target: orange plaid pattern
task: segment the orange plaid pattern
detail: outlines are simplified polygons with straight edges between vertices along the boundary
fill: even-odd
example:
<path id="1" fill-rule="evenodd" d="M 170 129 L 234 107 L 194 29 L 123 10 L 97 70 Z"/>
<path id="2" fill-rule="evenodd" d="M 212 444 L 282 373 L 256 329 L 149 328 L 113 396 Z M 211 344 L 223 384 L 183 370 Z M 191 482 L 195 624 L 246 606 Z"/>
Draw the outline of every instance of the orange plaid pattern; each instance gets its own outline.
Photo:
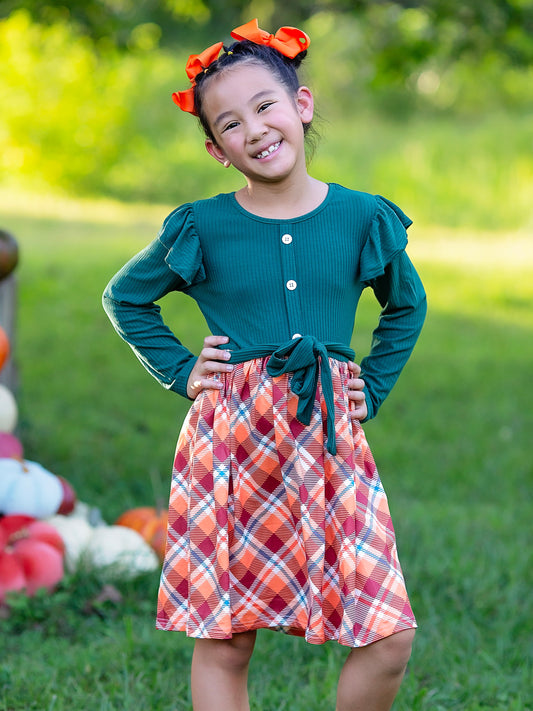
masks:
<path id="1" fill-rule="evenodd" d="M 236 365 L 232 374 L 218 376 L 225 382 L 223 391 L 203 391 L 193 404 L 178 439 L 171 487 L 167 549 L 159 588 L 157 628 L 184 631 L 191 637 L 228 638 L 235 633 L 261 628 L 280 629 L 318 645 L 330 639 L 351 647 L 362 646 L 399 631 L 416 627 L 397 555 L 395 538 L 386 497 L 361 425 L 349 419 L 349 405 L 345 385 L 349 375 L 346 363 L 330 359 L 335 397 L 337 456 L 326 451 L 325 408 L 319 383 L 310 425 L 305 427 L 296 418 L 297 399 L 290 389 L 290 375 L 271 378 L 266 371 L 267 357 Z"/>

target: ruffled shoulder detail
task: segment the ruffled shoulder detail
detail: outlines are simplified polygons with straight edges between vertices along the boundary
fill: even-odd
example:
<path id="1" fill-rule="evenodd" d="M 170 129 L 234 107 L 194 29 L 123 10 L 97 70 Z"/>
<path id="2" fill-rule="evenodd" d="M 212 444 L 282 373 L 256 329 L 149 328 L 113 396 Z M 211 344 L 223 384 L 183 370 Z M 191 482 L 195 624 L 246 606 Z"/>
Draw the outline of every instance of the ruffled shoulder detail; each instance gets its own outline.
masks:
<path id="1" fill-rule="evenodd" d="M 192 203 L 187 203 L 172 211 L 165 220 L 159 233 L 158 238 L 168 251 L 165 260 L 170 269 L 178 275 L 189 286 L 203 281 L 206 277 L 203 262 L 200 240 L 195 226 L 193 208 Z"/>
<path id="2" fill-rule="evenodd" d="M 406 229 L 412 224 L 412 220 L 396 205 L 382 196 L 376 195 L 374 199 L 376 204 L 376 209 L 371 221 L 367 238 L 361 253 L 359 273 L 361 282 L 368 283 L 373 279 L 383 274 L 387 265 L 407 246 L 407 236 Z"/>

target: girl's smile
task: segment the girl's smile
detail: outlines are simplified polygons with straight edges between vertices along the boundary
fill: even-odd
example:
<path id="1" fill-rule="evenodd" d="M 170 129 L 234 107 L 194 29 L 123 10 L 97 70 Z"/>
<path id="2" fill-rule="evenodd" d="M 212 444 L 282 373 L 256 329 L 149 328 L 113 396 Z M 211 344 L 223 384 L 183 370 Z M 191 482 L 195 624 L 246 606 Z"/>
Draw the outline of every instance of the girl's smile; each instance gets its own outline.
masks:
<path id="1" fill-rule="evenodd" d="M 279 183 L 291 178 L 302 179 L 307 175 L 305 159 L 303 124 L 311 121 L 313 113 L 313 101 L 311 93 L 306 87 L 300 87 L 294 96 L 289 93 L 284 84 L 265 67 L 249 60 L 214 76 L 206 88 L 204 98 L 204 110 L 215 140 L 206 140 L 206 149 L 220 163 L 230 162 L 245 175 L 249 186 L 260 183 Z"/>
<path id="2" fill-rule="evenodd" d="M 261 151 L 256 155 L 256 159 L 264 159 L 269 157 L 276 151 L 277 151 L 281 144 L 281 141 L 271 144 L 268 148 Z"/>

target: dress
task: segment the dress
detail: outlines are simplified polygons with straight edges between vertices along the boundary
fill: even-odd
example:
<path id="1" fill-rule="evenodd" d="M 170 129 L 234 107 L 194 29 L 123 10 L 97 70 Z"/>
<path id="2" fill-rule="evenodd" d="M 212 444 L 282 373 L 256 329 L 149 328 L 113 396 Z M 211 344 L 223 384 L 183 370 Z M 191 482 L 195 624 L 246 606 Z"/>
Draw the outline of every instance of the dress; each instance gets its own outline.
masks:
<path id="1" fill-rule="evenodd" d="M 183 394 L 195 359 L 162 323 L 155 300 L 177 288 L 195 297 L 213 333 L 228 335 L 235 365 L 232 373 L 218 375 L 224 386 L 221 391 L 204 391 L 196 398 L 183 425 L 176 448 L 170 497 L 168 539 L 158 599 L 157 628 L 183 631 L 193 637 L 228 638 L 235 633 L 258 628 L 281 629 L 316 644 L 331 640 L 355 648 L 416 625 L 401 572 L 387 500 L 361 425 L 350 420 L 347 390 L 349 346 L 357 302 L 364 286 L 372 286 L 383 307 L 381 325 L 375 333 L 371 355 L 362 364 L 370 416 L 374 415 L 410 354 L 425 315 L 425 294 L 404 252 L 408 219 L 393 203 L 331 184 L 325 202 L 310 214 L 291 220 L 270 220 L 245 213 L 231 193 L 188 205 L 170 213 L 157 240 L 116 275 L 105 290 L 104 305 L 119 334 L 128 341 L 147 369 L 165 386 Z M 294 371 L 273 368 L 293 356 Z"/>

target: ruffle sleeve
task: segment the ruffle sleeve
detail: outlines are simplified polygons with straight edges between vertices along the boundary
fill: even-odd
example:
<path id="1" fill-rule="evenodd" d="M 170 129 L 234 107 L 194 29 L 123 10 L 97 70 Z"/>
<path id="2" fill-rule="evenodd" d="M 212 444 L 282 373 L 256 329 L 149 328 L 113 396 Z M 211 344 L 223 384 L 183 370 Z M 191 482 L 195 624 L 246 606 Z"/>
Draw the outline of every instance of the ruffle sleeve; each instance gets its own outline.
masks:
<path id="1" fill-rule="evenodd" d="M 205 270 L 204 270 L 200 240 L 195 226 L 193 208 L 191 204 L 187 203 L 174 210 L 165 220 L 158 235 L 158 239 L 168 251 L 165 258 L 166 263 L 170 269 L 182 279 L 187 287 L 205 280 Z"/>
<path id="2" fill-rule="evenodd" d="M 412 220 L 395 204 L 380 195 L 374 197 L 376 204 L 376 209 L 372 218 L 367 238 L 361 253 L 359 268 L 359 277 L 362 283 L 368 284 L 377 277 L 385 273 L 385 268 L 407 245 L 407 238 L 406 229 L 412 224 Z"/>

